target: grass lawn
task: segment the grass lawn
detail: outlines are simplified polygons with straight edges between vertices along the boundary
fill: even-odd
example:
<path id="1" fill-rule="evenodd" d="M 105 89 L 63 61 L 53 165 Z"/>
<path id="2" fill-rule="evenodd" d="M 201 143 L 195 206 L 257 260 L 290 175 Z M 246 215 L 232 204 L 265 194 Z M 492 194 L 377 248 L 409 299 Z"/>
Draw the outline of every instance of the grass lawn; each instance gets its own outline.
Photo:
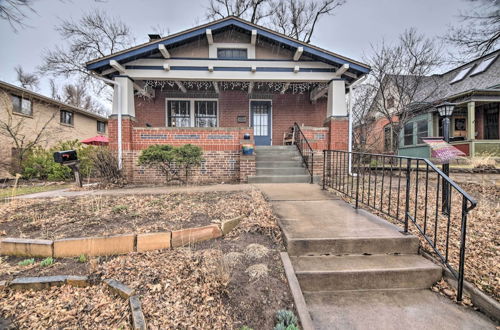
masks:
<path id="1" fill-rule="evenodd" d="M 30 186 L 21 186 L 14 189 L 10 187 L 8 188 L 0 188 L 0 199 L 9 198 L 9 197 L 23 195 L 48 191 L 68 188 L 72 186 L 71 184 L 65 184 L 61 185 L 52 185 Z"/>

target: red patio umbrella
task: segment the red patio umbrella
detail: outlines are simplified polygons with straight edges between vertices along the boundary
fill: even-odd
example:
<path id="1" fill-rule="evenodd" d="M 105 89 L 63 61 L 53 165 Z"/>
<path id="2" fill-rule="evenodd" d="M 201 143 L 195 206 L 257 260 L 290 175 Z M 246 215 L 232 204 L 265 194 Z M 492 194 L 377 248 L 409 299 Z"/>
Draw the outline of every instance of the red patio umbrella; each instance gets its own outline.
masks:
<path id="1" fill-rule="evenodd" d="M 107 145 L 109 144 L 109 140 L 106 136 L 98 135 L 99 136 L 92 137 L 81 141 L 82 143 L 90 145 L 95 145 L 102 146 Z"/>

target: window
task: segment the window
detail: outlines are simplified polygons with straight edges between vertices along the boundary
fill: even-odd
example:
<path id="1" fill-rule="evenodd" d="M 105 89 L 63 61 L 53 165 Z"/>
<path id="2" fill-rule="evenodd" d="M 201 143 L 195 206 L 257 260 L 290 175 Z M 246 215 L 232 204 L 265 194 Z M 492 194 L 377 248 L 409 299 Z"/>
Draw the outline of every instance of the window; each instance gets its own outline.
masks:
<path id="1" fill-rule="evenodd" d="M 195 127 L 217 127 L 217 101 L 195 101 Z"/>
<path id="2" fill-rule="evenodd" d="M 473 66 L 468 66 L 470 67 L 463 68 L 450 82 L 450 84 L 455 83 L 459 81 L 460 81 L 465 78 L 468 73 L 469 73 Z"/>
<path id="3" fill-rule="evenodd" d="M 218 48 L 217 51 L 217 58 L 222 59 L 247 59 L 247 49 L 243 48 Z"/>
<path id="4" fill-rule="evenodd" d="M 190 106 L 190 101 L 178 100 L 168 101 L 168 126 L 175 127 L 191 127 L 191 122 L 190 117 L 191 119 Z"/>
<path id="5" fill-rule="evenodd" d="M 68 125 L 73 125 L 73 112 L 68 111 L 64 110 L 60 110 L 60 123 Z"/>
<path id="6" fill-rule="evenodd" d="M 404 127 L 404 145 L 412 145 L 413 143 L 413 123 L 406 123 Z"/>
<path id="7" fill-rule="evenodd" d="M 471 76 L 477 74 L 484 72 L 493 62 L 496 58 L 497 57 L 496 55 L 485 59 L 471 72 Z"/>
<path id="8" fill-rule="evenodd" d="M 387 124 L 384 128 L 384 151 L 387 152 L 393 152 L 398 138 L 396 133 L 393 129 L 391 124 Z"/>
<path id="9" fill-rule="evenodd" d="M 13 111 L 13 112 L 31 116 L 33 115 L 32 107 L 32 103 L 31 100 L 25 99 L 21 97 L 12 95 Z"/>
<path id="10" fill-rule="evenodd" d="M 105 133 L 106 129 L 106 123 L 101 121 L 97 121 L 97 131 L 100 133 Z"/>
<path id="11" fill-rule="evenodd" d="M 423 143 L 422 139 L 428 136 L 428 122 L 426 118 L 425 120 L 421 120 L 416 122 L 417 128 L 417 144 L 421 144 Z"/>

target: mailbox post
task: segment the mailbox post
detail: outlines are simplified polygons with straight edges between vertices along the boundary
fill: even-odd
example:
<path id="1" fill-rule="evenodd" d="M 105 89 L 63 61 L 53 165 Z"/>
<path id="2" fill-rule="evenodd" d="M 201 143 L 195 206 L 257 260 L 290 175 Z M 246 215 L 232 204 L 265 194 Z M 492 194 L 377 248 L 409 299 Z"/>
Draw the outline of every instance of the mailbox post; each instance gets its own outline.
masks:
<path id="1" fill-rule="evenodd" d="M 75 150 L 67 150 L 65 151 L 60 151 L 56 152 L 53 154 L 54 160 L 55 162 L 69 167 L 73 170 L 75 177 L 76 184 L 80 187 L 82 187 L 82 182 L 79 170 L 80 166 L 80 162 L 78 159 L 77 154 Z"/>

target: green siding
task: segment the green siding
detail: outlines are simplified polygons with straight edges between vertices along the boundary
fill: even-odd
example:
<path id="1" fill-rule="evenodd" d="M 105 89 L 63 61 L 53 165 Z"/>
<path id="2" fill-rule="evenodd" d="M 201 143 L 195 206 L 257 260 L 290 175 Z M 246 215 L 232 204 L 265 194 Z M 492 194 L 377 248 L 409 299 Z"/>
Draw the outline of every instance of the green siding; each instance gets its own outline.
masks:
<path id="1" fill-rule="evenodd" d="M 430 150 L 428 146 L 426 145 L 418 145 L 420 146 L 415 146 L 409 147 L 399 148 L 398 153 L 398 155 L 403 156 L 415 157 L 426 158 L 430 158 Z"/>
<path id="2" fill-rule="evenodd" d="M 421 120 L 427 119 L 428 125 L 428 136 L 433 136 L 433 122 L 431 113 L 426 113 L 414 117 L 410 119 L 407 123 L 413 123 L 413 145 L 404 146 L 404 126 L 400 133 L 399 140 L 399 146 L 398 155 L 405 156 L 426 158 L 430 158 L 430 150 L 427 144 L 417 144 L 417 127 L 416 123 Z"/>
<path id="3" fill-rule="evenodd" d="M 500 157 L 500 142 L 488 142 L 474 141 L 474 156 L 483 156 Z"/>

